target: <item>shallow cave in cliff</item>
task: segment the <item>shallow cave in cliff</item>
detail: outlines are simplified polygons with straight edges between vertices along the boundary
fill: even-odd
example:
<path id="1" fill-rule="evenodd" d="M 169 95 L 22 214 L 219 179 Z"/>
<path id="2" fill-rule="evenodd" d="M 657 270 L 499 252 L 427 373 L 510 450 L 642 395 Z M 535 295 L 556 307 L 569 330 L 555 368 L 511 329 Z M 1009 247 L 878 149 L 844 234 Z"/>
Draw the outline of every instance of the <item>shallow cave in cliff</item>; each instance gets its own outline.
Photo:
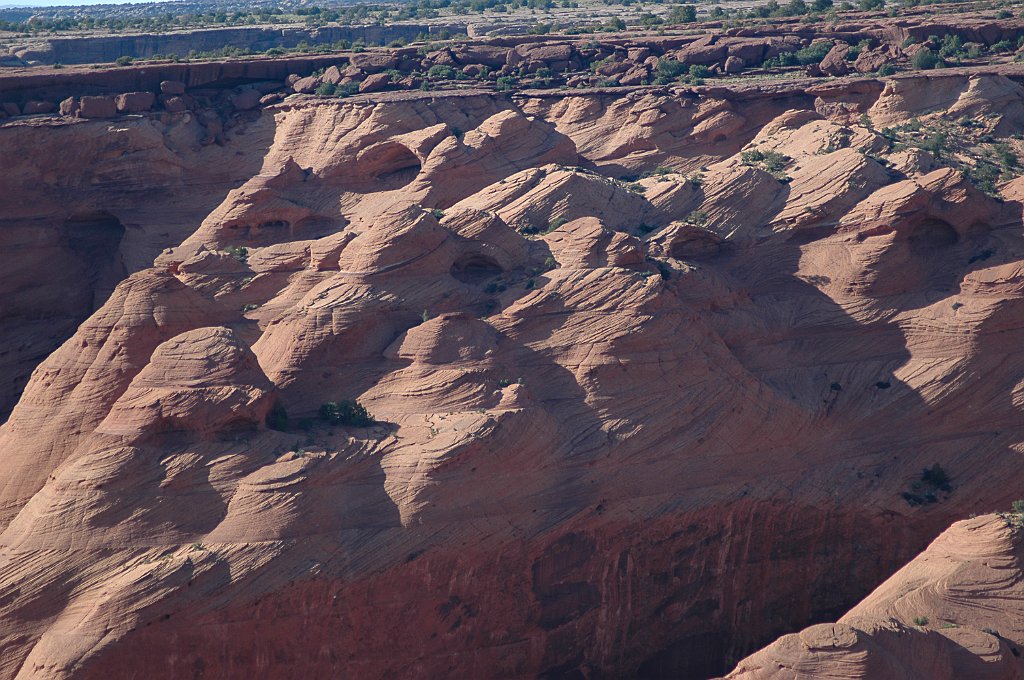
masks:
<path id="1" fill-rule="evenodd" d="M 348 221 L 341 220 L 340 226 L 337 221 L 323 216 L 313 215 L 294 222 L 280 218 L 266 217 L 255 225 L 243 224 L 234 224 L 229 227 L 234 233 L 232 240 L 243 241 L 247 244 L 255 246 L 267 246 L 297 240 L 317 239 L 330 234 L 342 228 Z"/>
<path id="2" fill-rule="evenodd" d="M 74 214 L 66 220 L 64 225 L 70 247 L 77 253 L 92 256 L 105 254 L 118 247 L 125 233 L 125 227 L 115 216 L 105 211 Z"/>
<path id="3" fill-rule="evenodd" d="M 421 170 L 421 163 L 419 159 L 412 151 L 402 144 L 394 142 L 382 144 L 374 148 L 359 160 L 370 165 L 376 191 L 397 189 L 406 186 L 414 180 Z"/>
<path id="4" fill-rule="evenodd" d="M 68 248 L 74 257 L 80 260 L 91 275 L 89 283 L 94 291 L 93 309 L 97 308 L 103 304 L 113 289 L 127 274 L 120 251 L 121 243 L 127 230 L 117 217 L 106 211 L 75 213 L 64 222 L 63 229 Z"/>
<path id="5" fill-rule="evenodd" d="M 349 222 L 342 218 L 332 219 L 322 216 L 311 216 L 299 220 L 291 225 L 290 234 L 290 239 L 295 240 L 303 240 L 321 238 L 344 228 Z"/>
<path id="6" fill-rule="evenodd" d="M 909 241 L 913 250 L 917 252 L 933 250 L 952 246 L 958 244 L 959 236 L 954 227 L 944 220 L 933 218 L 927 218 L 913 228 L 909 237 Z"/>
<path id="7" fill-rule="evenodd" d="M 451 275 L 460 282 L 473 285 L 480 283 L 503 273 L 503 268 L 493 258 L 479 254 L 470 254 L 459 258 L 452 266 L 450 270 Z"/>
<path id="8" fill-rule="evenodd" d="M 282 219 L 266 219 L 253 227 L 247 227 L 242 231 L 246 231 L 246 239 L 254 244 L 267 245 L 284 242 L 292 240 L 292 222 Z"/>
<path id="9" fill-rule="evenodd" d="M 259 229 L 264 230 L 275 230 L 288 229 L 291 225 L 287 220 L 269 220 L 259 224 Z"/>
<path id="10" fill-rule="evenodd" d="M 670 256 L 677 259 L 690 259 L 695 260 L 711 258 L 720 253 L 723 247 L 721 239 L 710 233 L 691 232 L 681 235 L 672 241 L 669 250 Z"/>

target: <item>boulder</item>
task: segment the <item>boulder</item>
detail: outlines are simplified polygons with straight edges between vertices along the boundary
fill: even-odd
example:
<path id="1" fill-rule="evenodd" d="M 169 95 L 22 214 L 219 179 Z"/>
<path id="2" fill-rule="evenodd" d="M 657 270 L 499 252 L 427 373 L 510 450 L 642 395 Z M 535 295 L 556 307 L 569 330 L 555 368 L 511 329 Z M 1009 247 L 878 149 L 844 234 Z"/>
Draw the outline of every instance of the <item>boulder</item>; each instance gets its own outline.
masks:
<path id="1" fill-rule="evenodd" d="M 854 69 L 860 73 L 874 73 L 891 60 L 891 58 L 887 50 L 882 48 L 874 50 L 865 50 L 861 52 L 853 63 Z"/>
<path id="2" fill-rule="evenodd" d="M 365 80 L 359 85 L 359 93 L 378 92 L 384 90 L 391 81 L 389 73 L 379 73 L 367 76 Z"/>
<path id="3" fill-rule="evenodd" d="M 79 102 L 75 97 L 68 97 L 68 98 L 60 102 L 59 109 L 60 114 L 64 116 L 72 116 L 76 115 L 80 107 Z"/>
<path id="4" fill-rule="evenodd" d="M 18 104 L 11 102 L 7 102 L 2 104 L 2 110 L 9 116 L 16 116 L 21 115 L 21 110 Z"/>
<path id="5" fill-rule="evenodd" d="M 260 92 L 253 89 L 245 89 L 232 96 L 230 100 L 233 107 L 238 110 L 250 110 L 259 106 L 261 98 Z"/>
<path id="6" fill-rule="evenodd" d="M 209 131 L 213 131 L 214 135 L 223 131 L 223 122 L 218 113 L 212 109 L 202 109 L 196 112 L 196 119 Z"/>
<path id="7" fill-rule="evenodd" d="M 683 63 L 691 65 L 710 65 L 720 62 L 726 57 L 727 49 L 724 44 L 717 44 L 715 35 L 708 35 L 679 49 L 675 54 L 676 59 Z"/>
<path id="8" fill-rule="evenodd" d="M 597 44 L 590 42 L 576 44 L 577 52 L 584 58 L 589 61 L 601 60 L 607 57 L 613 52 L 613 48 L 605 45 Z"/>
<path id="9" fill-rule="evenodd" d="M 425 60 L 425 65 L 429 67 L 429 65 L 445 65 L 454 66 L 459 64 L 450 50 L 446 49 L 441 49 L 427 54 Z"/>
<path id="10" fill-rule="evenodd" d="M 847 74 L 849 70 L 845 57 L 849 50 L 849 45 L 845 43 L 837 43 L 826 55 L 818 65 L 822 73 L 832 76 L 842 76 Z"/>
<path id="11" fill-rule="evenodd" d="M 770 46 L 770 42 L 763 38 L 734 38 L 721 41 L 725 44 L 728 56 L 734 56 L 740 58 L 747 64 L 754 64 L 759 63 L 764 60 L 766 52 Z"/>
<path id="12" fill-rule="evenodd" d="M 306 94 L 312 94 L 321 84 L 322 82 L 319 77 L 309 76 L 298 80 L 292 85 L 292 89 L 297 93 Z"/>
<path id="13" fill-rule="evenodd" d="M 83 96 L 80 101 L 80 107 L 77 115 L 82 118 L 107 118 L 114 117 L 117 113 L 117 105 L 113 96 Z"/>
<path id="14" fill-rule="evenodd" d="M 509 48 L 505 47 L 485 45 L 468 45 L 455 48 L 452 54 L 458 63 L 463 65 L 470 64 L 478 64 L 493 68 L 499 68 L 506 63 Z"/>
<path id="15" fill-rule="evenodd" d="M 543 68 L 546 68 L 550 70 L 556 70 L 553 64 L 549 64 L 548 62 L 536 60 L 531 60 L 520 66 L 521 69 L 523 69 L 528 73 L 534 73 Z"/>
<path id="16" fill-rule="evenodd" d="M 186 111 L 189 108 L 188 103 L 184 97 L 161 95 L 160 102 L 165 110 L 171 113 L 178 113 Z"/>
<path id="17" fill-rule="evenodd" d="M 23 112 L 26 115 L 41 114 L 52 113 L 57 109 L 52 102 L 45 101 L 33 100 L 28 102 L 24 105 Z"/>
<path id="18" fill-rule="evenodd" d="M 266 106 L 280 102 L 283 98 L 282 93 L 272 93 L 264 95 L 260 98 L 259 103 L 262 106 Z"/>
<path id="19" fill-rule="evenodd" d="M 555 62 L 567 62 L 573 57 L 573 47 L 567 43 L 556 43 L 554 44 L 523 44 L 516 46 L 515 51 L 526 61 L 532 61 L 543 62 L 549 65 Z"/>
<path id="20" fill-rule="evenodd" d="M 125 113 L 139 113 L 149 111 L 153 108 L 155 101 L 155 95 L 151 92 L 130 92 L 117 95 L 116 100 L 116 107 L 118 112 Z"/>
<path id="21" fill-rule="evenodd" d="M 928 45 L 920 43 L 916 43 L 908 46 L 903 49 L 906 57 L 912 59 L 918 52 L 925 51 L 930 49 Z"/>
<path id="22" fill-rule="evenodd" d="M 647 47 L 639 47 L 637 48 L 631 48 L 627 50 L 628 60 L 637 63 L 642 63 L 651 56 L 651 50 Z"/>
<path id="23" fill-rule="evenodd" d="M 216 138 L 223 133 L 224 129 L 223 122 L 215 110 L 205 109 L 197 112 L 197 119 L 204 127 L 206 131 L 205 137 L 201 140 L 201 144 L 205 145 L 209 145 L 215 142 Z"/>
<path id="24" fill-rule="evenodd" d="M 625 62 L 613 62 L 606 62 L 595 69 L 595 72 L 600 75 L 607 77 L 624 73 L 630 69 L 630 65 Z"/>
<path id="25" fill-rule="evenodd" d="M 728 74 L 733 74 L 740 73 L 745 68 L 746 64 L 742 58 L 735 56 L 728 56 L 724 63 L 724 72 Z"/>
<path id="26" fill-rule="evenodd" d="M 171 95 L 181 95 L 185 93 L 185 83 L 178 81 L 172 81 L 168 80 L 160 82 L 160 90 L 162 94 Z"/>
<path id="27" fill-rule="evenodd" d="M 375 73 L 395 68 L 397 65 L 397 59 L 395 55 L 391 53 L 374 52 L 354 53 L 350 60 L 352 65 L 368 73 Z"/>
<path id="28" fill-rule="evenodd" d="M 344 77 L 342 72 L 336 64 L 327 68 L 321 78 L 323 82 L 329 83 L 335 85 L 339 85 Z"/>
<path id="29" fill-rule="evenodd" d="M 646 68 L 640 67 L 634 67 L 625 73 L 619 80 L 619 84 L 625 86 L 633 86 L 642 84 L 647 81 L 650 75 Z"/>
<path id="30" fill-rule="evenodd" d="M 857 122 L 862 112 L 856 104 L 846 101 L 827 100 L 820 97 L 815 98 L 815 111 L 825 118 L 844 125 L 851 125 Z"/>

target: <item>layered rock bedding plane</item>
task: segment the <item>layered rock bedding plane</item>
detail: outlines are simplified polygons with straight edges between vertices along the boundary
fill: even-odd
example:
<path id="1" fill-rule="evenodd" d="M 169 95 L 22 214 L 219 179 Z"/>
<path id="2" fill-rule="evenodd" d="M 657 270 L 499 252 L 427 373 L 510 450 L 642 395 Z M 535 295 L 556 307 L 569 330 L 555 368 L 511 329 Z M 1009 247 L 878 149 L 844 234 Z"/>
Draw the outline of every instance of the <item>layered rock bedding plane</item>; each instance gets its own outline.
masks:
<path id="1" fill-rule="evenodd" d="M 1013 60 L 1024 19 L 975 13 L 856 14 L 837 23 L 784 21 L 754 29 L 709 25 L 641 34 L 515 36 L 323 53 L 88 68 L 18 65 L 0 69 L 0 611 L 0 678 L 667 678 L 1024 679 L 1024 469 L 1024 65 Z"/>

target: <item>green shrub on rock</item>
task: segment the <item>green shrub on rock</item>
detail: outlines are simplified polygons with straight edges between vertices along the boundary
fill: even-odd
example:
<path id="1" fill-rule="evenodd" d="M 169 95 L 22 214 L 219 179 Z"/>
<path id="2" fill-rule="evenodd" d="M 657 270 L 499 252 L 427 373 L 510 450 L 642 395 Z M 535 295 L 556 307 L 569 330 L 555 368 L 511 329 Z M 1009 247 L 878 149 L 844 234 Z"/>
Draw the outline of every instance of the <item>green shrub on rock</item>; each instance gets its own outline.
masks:
<path id="1" fill-rule="evenodd" d="M 364 407 L 356 401 L 350 400 L 343 400 L 339 402 L 329 402 L 322 404 L 319 410 L 319 418 L 333 425 L 344 425 L 358 427 L 367 427 L 372 425 L 376 422 Z"/>

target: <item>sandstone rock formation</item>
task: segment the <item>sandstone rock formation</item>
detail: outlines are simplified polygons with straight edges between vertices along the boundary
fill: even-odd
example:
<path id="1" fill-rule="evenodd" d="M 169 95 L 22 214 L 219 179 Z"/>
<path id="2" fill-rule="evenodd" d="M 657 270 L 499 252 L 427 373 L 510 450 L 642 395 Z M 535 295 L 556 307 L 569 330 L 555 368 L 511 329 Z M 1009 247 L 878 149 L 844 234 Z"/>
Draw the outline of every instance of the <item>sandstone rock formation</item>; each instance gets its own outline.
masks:
<path id="1" fill-rule="evenodd" d="M 4 268 L 0 283 L 0 347 L 0 419 L 9 413 L 35 365 L 73 334 L 76 328 L 105 301 L 113 289 L 127 274 L 149 266 L 162 249 L 181 242 L 229 191 L 257 171 L 273 133 L 268 120 L 235 128 L 246 131 L 246 145 L 199 147 L 197 143 L 204 133 L 196 120 L 172 120 L 166 125 L 156 118 L 43 125 L 16 122 L 0 127 L 0 154 L 10 162 L 0 174 L 0 259 Z M 60 169 L 54 168 L 42 175 L 31 159 L 60 159 Z"/>
<path id="2" fill-rule="evenodd" d="M 31 164 L 0 174 L 0 197 L 28 191 L 0 228 L 24 264 L 2 280 L 18 307 L 4 315 L 16 366 L 37 366 L 0 433 L 0 677 L 579 677 L 708 678 L 781 634 L 839 616 L 915 555 L 954 519 L 1007 504 L 1019 494 L 1021 263 L 1024 241 L 1019 181 L 999 196 L 937 144 L 902 142 L 973 115 L 982 134 L 1011 144 L 1024 90 L 1007 72 L 952 71 L 941 75 L 827 84 L 548 92 L 389 92 L 343 100 L 301 95 L 225 120 L 191 88 L 163 92 L 213 113 L 163 111 L 101 120 L 19 120 L 0 126 L 5 159 L 63 150 L 75 174 L 43 182 Z M 907 653 L 896 638 L 938 660 L 922 674 L 986 667 L 1016 672 L 1016 637 L 985 634 L 935 587 L 901 600 L 910 581 L 981 583 L 1017 565 L 1015 538 L 995 519 L 964 523 L 850 615 L 869 617 L 785 639 L 736 670 L 756 677 L 771 664 L 847 664 L 883 675 Z M 670 46 L 690 59 L 742 57 L 768 44 L 706 39 Z M 525 65 L 587 59 L 574 43 L 556 40 L 505 51 Z M 912 632 L 907 615 L 966 624 L 962 633 Z M 374 423 L 330 418 L 330 403 L 365 405 Z M 497 50 L 451 49 L 451 61 L 499 61 Z M 367 72 L 395 65 L 377 53 L 356 64 Z M 957 570 L 942 555 L 968 542 Z M 947 480 L 921 474 L 939 464 Z"/>
<path id="3" fill-rule="evenodd" d="M 869 678 L 881 680 L 912 678 L 995 678 L 1006 680 L 1024 677 L 1020 612 L 1021 584 L 1018 574 L 1024 566 L 1024 547 L 1019 531 L 1008 518 L 990 515 L 956 523 L 927 549 L 834 624 L 823 623 L 786 636 L 741 662 L 728 677 L 733 680 L 817 678 Z"/>

